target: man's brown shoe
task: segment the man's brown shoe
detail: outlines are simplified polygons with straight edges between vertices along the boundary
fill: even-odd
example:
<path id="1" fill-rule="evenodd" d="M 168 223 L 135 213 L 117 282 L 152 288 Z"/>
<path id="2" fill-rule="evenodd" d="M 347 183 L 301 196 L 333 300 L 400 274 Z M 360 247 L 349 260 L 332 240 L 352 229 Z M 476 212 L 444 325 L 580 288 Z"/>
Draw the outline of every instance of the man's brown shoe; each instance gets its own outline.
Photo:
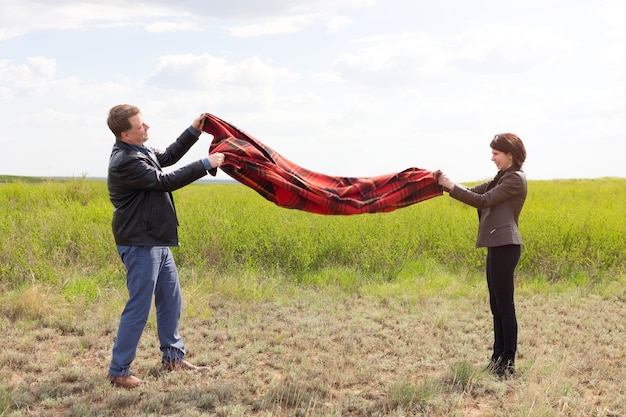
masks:
<path id="1" fill-rule="evenodd" d="M 118 376 L 116 377 L 110 374 L 109 373 L 108 378 L 112 385 L 120 387 L 129 388 L 134 388 L 140 385 L 144 381 L 132 375 Z"/>
<path id="2" fill-rule="evenodd" d="M 163 369 L 168 371 L 185 370 L 201 372 L 208 371 L 210 367 L 204 366 L 197 366 L 192 364 L 185 360 L 178 362 L 163 362 Z"/>

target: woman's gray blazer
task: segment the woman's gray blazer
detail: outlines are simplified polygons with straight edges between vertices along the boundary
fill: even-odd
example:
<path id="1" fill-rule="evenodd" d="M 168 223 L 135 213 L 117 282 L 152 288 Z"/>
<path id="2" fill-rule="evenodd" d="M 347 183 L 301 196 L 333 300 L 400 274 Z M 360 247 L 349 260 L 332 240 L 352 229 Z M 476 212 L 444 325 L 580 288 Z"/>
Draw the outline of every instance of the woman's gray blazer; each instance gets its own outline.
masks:
<path id="1" fill-rule="evenodd" d="M 527 183 L 525 174 L 520 170 L 512 169 L 503 173 L 495 186 L 489 187 L 493 180 L 471 188 L 457 185 L 450 191 L 450 196 L 478 209 L 480 222 L 476 247 L 494 247 L 512 244 L 522 245 L 522 239 L 518 229 L 518 219 L 527 195 Z"/>

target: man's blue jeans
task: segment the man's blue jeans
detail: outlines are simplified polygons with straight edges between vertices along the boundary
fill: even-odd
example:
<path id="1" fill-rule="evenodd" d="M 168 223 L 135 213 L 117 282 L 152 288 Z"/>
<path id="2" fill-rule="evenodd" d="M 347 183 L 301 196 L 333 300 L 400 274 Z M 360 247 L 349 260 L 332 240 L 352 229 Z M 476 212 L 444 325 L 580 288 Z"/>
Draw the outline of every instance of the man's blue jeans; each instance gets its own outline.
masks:
<path id="1" fill-rule="evenodd" d="M 178 332 L 182 307 L 182 298 L 177 269 L 171 251 L 169 247 L 157 247 L 123 246 L 117 245 L 118 252 L 127 270 L 126 280 L 129 297 L 122 314 L 112 353 L 112 359 L 109 371 L 112 376 L 122 376 L 129 375 L 131 362 L 135 359 L 137 347 L 148 318 L 154 294 L 158 335 L 162 353 L 162 362 L 180 362 L 185 354 L 183 341 Z"/>

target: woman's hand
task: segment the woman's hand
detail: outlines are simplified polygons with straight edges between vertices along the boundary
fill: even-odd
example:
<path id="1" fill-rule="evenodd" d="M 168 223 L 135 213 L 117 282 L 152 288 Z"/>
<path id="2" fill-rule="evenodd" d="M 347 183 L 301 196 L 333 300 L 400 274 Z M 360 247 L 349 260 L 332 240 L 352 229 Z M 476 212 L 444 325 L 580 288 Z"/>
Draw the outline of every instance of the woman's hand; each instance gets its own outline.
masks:
<path id="1" fill-rule="evenodd" d="M 442 186 L 449 192 L 454 188 L 455 184 L 446 174 L 442 173 L 441 173 L 438 178 L 438 184 Z"/>

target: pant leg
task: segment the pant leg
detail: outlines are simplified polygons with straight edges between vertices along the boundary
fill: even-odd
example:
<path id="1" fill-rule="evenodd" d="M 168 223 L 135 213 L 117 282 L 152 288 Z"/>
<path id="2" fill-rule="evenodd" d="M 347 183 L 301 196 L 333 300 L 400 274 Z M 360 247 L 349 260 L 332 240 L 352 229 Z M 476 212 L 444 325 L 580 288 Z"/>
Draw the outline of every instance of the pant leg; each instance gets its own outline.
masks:
<path id="1" fill-rule="evenodd" d="M 490 280 L 495 302 L 494 325 L 498 324 L 496 317 L 499 319 L 499 328 L 502 338 L 501 344 L 502 348 L 501 358 L 505 361 L 514 362 L 516 353 L 518 328 L 514 300 L 514 272 L 520 258 L 522 248 L 518 245 L 507 245 L 499 247 L 489 248 L 490 268 Z"/>
<path id="2" fill-rule="evenodd" d="M 127 246 L 118 246 L 118 252 L 126 268 L 126 281 L 129 297 L 122 313 L 112 353 L 112 358 L 109 373 L 114 376 L 130 375 L 130 366 L 135 357 L 138 344 L 149 315 L 160 264 L 160 258 L 155 258 L 151 247 Z"/>
<path id="3" fill-rule="evenodd" d="M 492 266 L 492 253 L 491 249 L 488 249 L 486 265 L 486 274 L 489 293 L 489 301 L 493 319 L 493 334 L 494 338 L 493 345 L 492 362 L 497 362 L 501 357 L 503 350 L 503 334 L 502 323 L 498 309 L 497 304 L 495 290 L 492 281 L 493 277 Z"/>
<path id="4" fill-rule="evenodd" d="M 155 290 L 155 299 L 158 333 L 163 362 L 178 363 L 184 358 L 185 353 L 183 340 L 179 333 L 179 327 L 182 308 L 182 297 L 177 268 L 173 257 L 170 248 L 166 247 L 161 249 L 160 253 L 161 261 L 160 269 Z"/>

